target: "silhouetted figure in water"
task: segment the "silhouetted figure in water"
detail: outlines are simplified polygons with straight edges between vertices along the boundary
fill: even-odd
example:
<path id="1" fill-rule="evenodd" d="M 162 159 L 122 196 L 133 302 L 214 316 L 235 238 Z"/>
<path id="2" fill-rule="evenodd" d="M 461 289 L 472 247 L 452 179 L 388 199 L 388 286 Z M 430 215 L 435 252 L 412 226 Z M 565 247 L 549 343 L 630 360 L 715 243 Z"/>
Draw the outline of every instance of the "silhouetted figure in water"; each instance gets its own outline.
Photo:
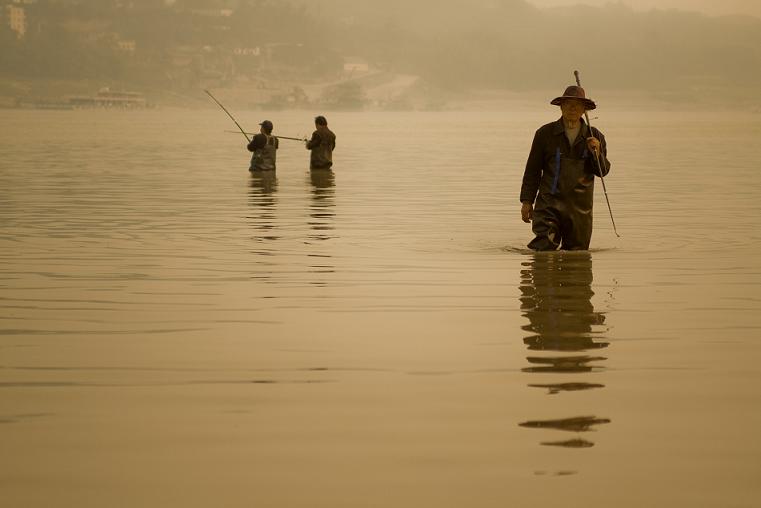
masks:
<path id="1" fill-rule="evenodd" d="M 585 379 L 588 374 L 605 370 L 599 363 L 607 359 L 596 352 L 610 345 L 593 328 L 605 323 L 605 314 L 595 311 L 591 300 L 594 294 L 591 286 L 593 278 L 591 254 L 587 252 L 561 252 L 557 253 L 534 253 L 528 262 L 522 264 L 520 290 L 521 310 L 528 323 L 522 327 L 528 334 L 523 340 L 532 354 L 526 358 L 529 364 L 522 372 L 530 373 L 535 382 L 528 386 L 547 389 L 549 394 L 558 394 L 603 388 L 603 384 Z M 610 419 L 587 415 L 573 415 L 569 417 L 550 420 L 531 420 L 520 423 L 523 427 L 561 430 L 577 433 L 591 431 L 597 425 L 609 423 Z M 567 440 L 542 442 L 543 445 L 581 448 L 594 446 L 590 440 L 576 438 Z"/>
<path id="2" fill-rule="evenodd" d="M 331 169 L 333 162 L 332 153 L 336 145 L 336 135 L 328 128 L 327 119 L 323 116 L 317 116 L 315 119 L 315 130 L 312 135 L 311 139 L 306 142 L 306 148 L 311 151 L 310 158 L 310 170 L 321 169 Z"/>
<path id="3" fill-rule="evenodd" d="M 587 251 L 577 253 L 535 254 L 521 271 L 520 297 L 522 313 L 530 322 L 522 328 L 531 334 L 524 338 L 524 342 L 531 351 L 551 351 L 569 353 L 600 349 L 608 346 L 607 342 L 594 341 L 593 326 L 604 324 L 606 315 L 595 311 L 591 299 L 594 294 L 591 285 L 593 279 L 591 255 Z M 572 356 L 529 358 L 529 362 L 541 366 L 524 369 L 528 371 L 581 372 L 591 371 L 592 367 L 585 364 L 598 358 Z"/>
<path id="4" fill-rule="evenodd" d="M 251 197 L 259 196 L 268 198 L 266 201 L 272 200 L 271 195 L 277 191 L 278 187 L 278 181 L 276 173 L 267 171 L 257 172 L 251 172 L 250 188 L 252 189 L 250 193 Z"/>
<path id="5" fill-rule="evenodd" d="M 260 133 L 254 136 L 247 146 L 248 150 L 253 152 L 249 171 L 274 171 L 276 168 L 276 152 L 279 145 L 279 141 L 276 137 L 272 135 L 273 126 L 272 122 L 268 120 L 264 120 L 260 125 Z"/>
<path id="6" fill-rule="evenodd" d="M 585 250 L 589 248 L 592 231 L 592 219 L 594 176 L 600 176 L 596 154 L 604 177 L 610 169 L 605 138 L 598 129 L 588 127 L 582 118 L 585 112 L 596 108 L 596 104 L 585 96 L 584 90 L 579 86 L 569 86 L 563 95 L 552 100 L 551 104 L 560 106 L 562 115 L 559 120 L 545 125 L 536 131 L 524 173 L 520 195 L 522 221 L 531 222 L 535 237 L 527 246 L 535 250 Z"/>
<path id="7" fill-rule="evenodd" d="M 334 207 L 335 185 L 333 170 L 329 170 L 310 171 L 310 181 L 312 186 L 311 195 L 309 226 L 312 231 L 309 237 L 315 240 L 327 240 L 334 237 L 333 232 L 334 227 L 333 222 L 335 215 Z"/>
<path id="8" fill-rule="evenodd" d="M 262 241 L 276 240 L 281 237 L 276 231 L 276 212 L 278 180 L 275 171 L 252 171 L 251 175 L 249 197 L 249 205 L 252 207 L 253 215 L 247 217 L 256 231 L 255 239 Z"/>

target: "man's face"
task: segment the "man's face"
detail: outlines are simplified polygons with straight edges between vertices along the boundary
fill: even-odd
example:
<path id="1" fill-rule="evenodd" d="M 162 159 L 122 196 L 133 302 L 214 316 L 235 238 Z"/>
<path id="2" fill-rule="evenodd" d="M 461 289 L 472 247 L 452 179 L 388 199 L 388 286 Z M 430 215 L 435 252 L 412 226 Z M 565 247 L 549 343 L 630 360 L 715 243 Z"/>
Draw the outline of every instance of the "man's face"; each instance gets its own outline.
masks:
<path id="1" fill-rule="evenodd" d="M 585 108 L 583 102 L 579 100 L 575 99 L 566 99 L 561 102 L 560 106 L 562 113 L 563 118 L 568 121 L 577 122 L 585 112 Z"/>

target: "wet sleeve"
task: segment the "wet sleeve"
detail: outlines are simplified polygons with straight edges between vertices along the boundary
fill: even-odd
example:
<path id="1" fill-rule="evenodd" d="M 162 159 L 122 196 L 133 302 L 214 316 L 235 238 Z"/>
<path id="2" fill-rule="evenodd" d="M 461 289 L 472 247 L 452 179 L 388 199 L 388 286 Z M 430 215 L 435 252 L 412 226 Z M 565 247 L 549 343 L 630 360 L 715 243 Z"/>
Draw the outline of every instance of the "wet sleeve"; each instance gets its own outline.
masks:
<path id="1" fill-rule="evenodd" d="M 544 160 L 541 140 L 540 137 L 540 131 L 537 131 L 534 136 L 530 152 L 524 172 L 520 195 L 520 201 L 533 203 L 536 197 L 539 187 L 541 179 Z"/>
<path id="2" fill-rule="evenodd" d="M 606 176 L 610 170 L 611 164 L 607 157 L 607 144 L 604 135 L 598 130 L 593 128 L 593 134 L 600 140 L 601 146 L 601 156 L 599 160 L 600 167 L 599 168 L 594 156 L 590 157 L 587 161 L 585 171 L 598 176 Z M 602 170 L 602 175 L 600 174 L 600 170 Z"/>

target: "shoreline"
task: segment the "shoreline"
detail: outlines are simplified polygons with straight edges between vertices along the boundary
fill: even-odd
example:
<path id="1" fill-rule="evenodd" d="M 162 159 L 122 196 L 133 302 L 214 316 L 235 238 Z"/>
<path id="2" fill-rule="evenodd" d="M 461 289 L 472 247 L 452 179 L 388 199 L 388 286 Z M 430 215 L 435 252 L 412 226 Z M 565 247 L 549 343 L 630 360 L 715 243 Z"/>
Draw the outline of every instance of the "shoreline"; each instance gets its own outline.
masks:
<path id="1" fill-rule="evenodd" d="M 542 90 L 520 91 L 501 89 L 476 89 L 464 91 L 443 90 L 429 85 L 415 75 L 377 74 L 361 76 L 356 79 L 326 83 L 283 82 L 274 84 L 268 88 L 261 88 L 254 84 L 239 84 L 227 87 L 206 86 L 182 91 L 162 90 L 138 86 L 93 83 L 89 81 L 45 81 L 0 79 L 0 109 L 54 110 L 103 109 L 111 110 L 174 109 L 204 109 L 210 105 L 202 89 L 210 88 L 226 106 L 241 111 L 278 111 L 301 110 L 388 112 L 485 111 L 522 111 L 536 109 L 558 94 L 560 90 Z M 609 110 L 631 109 L 671 111 L 681 111 L 699 108 L 709 111 L 739 111 L 761 114 L 761 104 L 757 99 L 756 90 L 748 88 L 695 87 L 683 90 L 643 90 L 599 89 L 589 94 L 599 105 Z M 141 94 L 146 99 L 145 105 L 136 107 L 108 107 L 75 105 L 70 98 L 88 95 L 94 96 L 102 87 L 109 86 L 115 90 L 130 90 Z M 333 87 L 348 84 L 361 91 L 361 99 L 351 98 L 343 103 L 339 100 L 331 104 L 325 101 Z"/>

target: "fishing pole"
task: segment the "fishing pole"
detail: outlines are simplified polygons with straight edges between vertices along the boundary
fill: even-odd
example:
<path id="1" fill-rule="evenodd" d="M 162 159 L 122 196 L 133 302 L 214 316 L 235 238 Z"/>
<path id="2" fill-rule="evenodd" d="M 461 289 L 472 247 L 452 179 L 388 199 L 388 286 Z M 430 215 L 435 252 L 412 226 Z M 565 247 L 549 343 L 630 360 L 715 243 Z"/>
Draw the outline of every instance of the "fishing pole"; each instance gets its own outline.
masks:
<path id="1" fill-rule="evenodd" d="M 250 144 L 251 140 L 248 135 L 240 125 L 230 113 L 208 90 L 204 89 L 204 92 L 211 97 L 230 118 L 236 125 L 247 140 Z"/>
<path id="2" fill-rule="evenodd" d="M 305 138 L 296 138 L 294 137 L 280 136 L 279 135 L 274 137 L 279 138 L 303 142 L 309 141 Z"/>
<path id="3" fill-rule="evenodd" d="M 299 138 L 283 136 L 277 135 L 272 136 L 279 139 L 285 139 L 289 140 L 300 141 L 302 142 L 309 141 L 305 138 Z M 237 131 L 226 130 L 223 132 L 229 133 L 233 133 L 237 134 L 239 132 Z M 245 134 L 251 135 L 255 135 L 257 133 L 253 133 L 247 132 Z"/>
<path id="4" fill-rule="evenodd" d="M 600 179 L 603 187 L 604 194 L 614 231 L 617 237 L 620 237 L 617 231 L 615 221 L 614 221 L 611 207 L 608 196 L 603 174 L 602 166 L 599 158 L 601 154 L 594 150 L 594 152 Z M 587 111 L 585 110 L 584 115 L 592 137 L 594 136 Z M 574 70 L 575 78 L 578 86 L 581 87 L 580 79 L 578 70 Z"/>

